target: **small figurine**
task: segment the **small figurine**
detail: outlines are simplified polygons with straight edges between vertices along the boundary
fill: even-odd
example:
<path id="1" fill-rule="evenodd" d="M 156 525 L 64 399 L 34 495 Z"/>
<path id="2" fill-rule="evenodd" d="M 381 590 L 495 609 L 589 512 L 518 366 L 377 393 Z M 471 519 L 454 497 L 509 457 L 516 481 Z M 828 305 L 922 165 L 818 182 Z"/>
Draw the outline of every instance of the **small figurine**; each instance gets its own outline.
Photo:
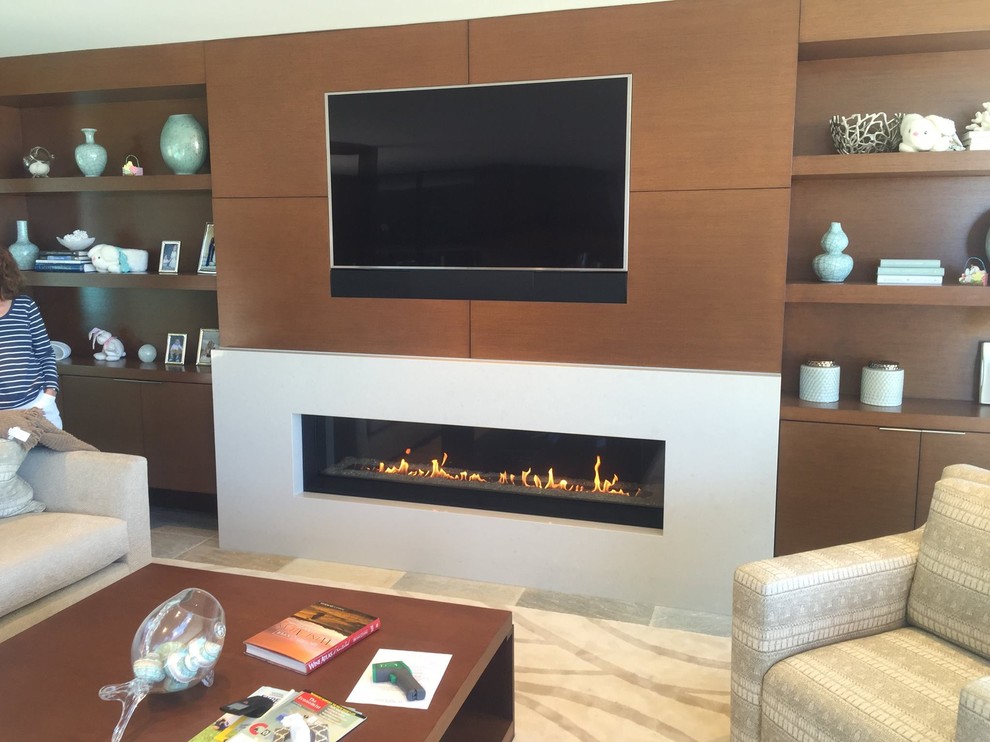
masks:
<path id="1" fill-rule="evenodd" d="M 122 168 L 122 174 L 125 176 L 139 176 L 143 175 L 143 169 L 140 165 L 138 158 L 133 155 L 129 155 L 125 158 L 125 162 Z"/>
<path id="2" fill-rule="evenodd" d="M 967 125 L 966 129 L 970 131 L 990 131 L 990 102 L 983 102 L 983 111 L 979 111 L 975 114 L 971 124 Z"/>
<path id="3" fill-rule="evenodd" d="M 148 251 L 128 248 L 122 248 L 106 244 L 99 244 L 90 248 L 88 252 L 96 271 L 103 273 L 143 273 L 147 271 L 148 263 Z"/>
<path id="4" fill-rule="evenodd" d="M 956 133 L 955 123 L 950 119 L 936 115 L 922 116 L 918 114 L 911 113 L 904 115 L 900 128 L 902 140 L 898 147 L 900 152 L 955 151 L 960 151 L 964 148 Z"/>
<path id="5" fill-rule="evenodd" d="M 89 333 L 93 349 L 99 343 L 102 349 L 94 354 L 94 358 L 101 360 L 114 361 L 119 360 L 126 355 L 123 343 L 117 338 L 113 336 L 110 332 L 94 327 Z"/>
<path id="6" fill-rule="evenodd" d="M 976 258 L 970 258 L 965 269 L 959 278 L 959 283 L 963 285 L 978 285 L 986 286 L 988 283 L 988 275 L 980 260 Z"/>
<path id="7" fill-rule="evenodd" d="M 26 156 L 22 160 L 25 167 L 33 178 L 39 178 L 48 177 L 54 156 L 45 147 L 33 147 Z"/>

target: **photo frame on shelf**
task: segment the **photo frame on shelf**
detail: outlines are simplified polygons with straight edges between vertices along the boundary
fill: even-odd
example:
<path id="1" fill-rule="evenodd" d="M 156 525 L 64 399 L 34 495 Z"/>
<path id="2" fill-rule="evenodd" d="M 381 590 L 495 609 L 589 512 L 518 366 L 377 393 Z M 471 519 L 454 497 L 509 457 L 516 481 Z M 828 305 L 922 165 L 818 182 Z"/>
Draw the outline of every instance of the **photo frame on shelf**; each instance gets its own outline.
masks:
<path id="1" fill-rule="evenodd" d="M 161 248 L 158 273 L 163 274 L 178 274 L 179 267 L 180 241 L 176 241 L 166 240 L 161 243 Z"/>
<path id="2" fill-rule="evenodd" d="M 215 251 L 214 228 L 213 223 L 207 223 L 206 225 L 198 264 L 197 273 L 204 274 L 216 274 L 216 260 Z"/>
<path id="3" fill-rule="evenodd" d="M 183 333 L 168 333 L 166 342 L 165 365 L 184 365 L 186 349 L 187 334 Z"/>
<path id="4" fill-rule="evenodd" d="M 205 329 L 200 329 L 197 350 L 197 356 L 196 365 L 199 366 L 211 365 L 211 356 L 213 349 L 219 345 L 219 329 Z"/>

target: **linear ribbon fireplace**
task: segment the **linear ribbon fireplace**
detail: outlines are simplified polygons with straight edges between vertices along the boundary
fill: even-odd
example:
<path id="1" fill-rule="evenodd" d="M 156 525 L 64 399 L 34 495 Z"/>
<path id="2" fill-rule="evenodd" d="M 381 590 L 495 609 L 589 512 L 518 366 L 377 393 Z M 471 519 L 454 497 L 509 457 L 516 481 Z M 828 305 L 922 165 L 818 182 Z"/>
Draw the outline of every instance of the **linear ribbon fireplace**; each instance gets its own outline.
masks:
<path id="1" fill-rule="evenodd" d="M 570 519 L 663 529 L 664 441 L 418 422 L 302 415 L 304 483 L 308 491 Z"/>

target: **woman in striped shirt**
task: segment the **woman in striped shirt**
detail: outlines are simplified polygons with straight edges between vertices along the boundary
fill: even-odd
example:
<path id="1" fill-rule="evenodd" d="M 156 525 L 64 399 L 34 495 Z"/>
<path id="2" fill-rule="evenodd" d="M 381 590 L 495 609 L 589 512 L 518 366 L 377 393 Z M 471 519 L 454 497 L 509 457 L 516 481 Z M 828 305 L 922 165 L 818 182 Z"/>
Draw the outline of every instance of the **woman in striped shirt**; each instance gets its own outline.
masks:
<path id="1" fill-rule="evenodd" d="M 15 261 L 8 249 L 0 247 L 0 409 L 22 409 L 40 407 L 47 419 L 61 429 L 62 421 L 55 400 L 59 387 L 54 354 L 40 311 L 32 298 L 21 293 L 23 280 Z"/>

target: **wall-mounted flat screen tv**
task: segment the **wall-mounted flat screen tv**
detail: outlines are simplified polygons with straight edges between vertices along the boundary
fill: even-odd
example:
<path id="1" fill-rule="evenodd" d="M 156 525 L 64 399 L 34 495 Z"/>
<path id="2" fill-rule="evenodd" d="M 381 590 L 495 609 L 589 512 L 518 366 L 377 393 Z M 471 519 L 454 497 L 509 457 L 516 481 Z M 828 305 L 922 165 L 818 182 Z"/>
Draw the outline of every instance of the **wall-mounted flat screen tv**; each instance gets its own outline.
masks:
<path id="1" fill-rule="evenodd" d="M 630 75 L 602 77 L 335 93 L 326 94 L 331 232 L 331 296 L 549 301 L 624 302 L 626 297 L 631 89 Z"/>

